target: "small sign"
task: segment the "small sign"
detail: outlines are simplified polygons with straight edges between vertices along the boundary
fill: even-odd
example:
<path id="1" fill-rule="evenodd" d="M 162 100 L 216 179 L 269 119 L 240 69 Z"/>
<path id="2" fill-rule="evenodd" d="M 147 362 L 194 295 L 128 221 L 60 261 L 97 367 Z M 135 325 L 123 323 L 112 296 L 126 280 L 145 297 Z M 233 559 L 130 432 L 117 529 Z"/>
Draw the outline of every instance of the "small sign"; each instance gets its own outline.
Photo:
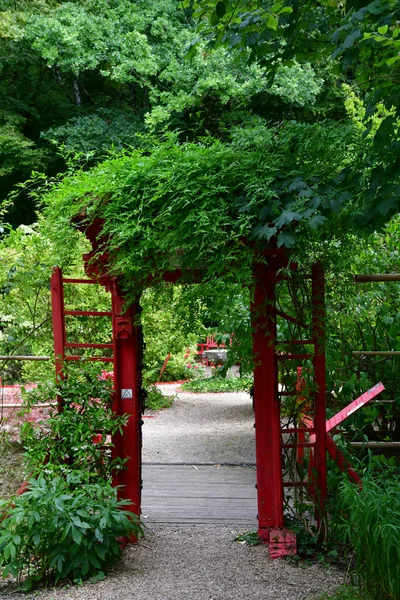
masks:
<path id="1" fill-rule="evenodd" d="M 132 399 L 133 397 L 133 390 L 131 389 L 122 389 L 121 392 L 121 398 L 124 399 Z"/>

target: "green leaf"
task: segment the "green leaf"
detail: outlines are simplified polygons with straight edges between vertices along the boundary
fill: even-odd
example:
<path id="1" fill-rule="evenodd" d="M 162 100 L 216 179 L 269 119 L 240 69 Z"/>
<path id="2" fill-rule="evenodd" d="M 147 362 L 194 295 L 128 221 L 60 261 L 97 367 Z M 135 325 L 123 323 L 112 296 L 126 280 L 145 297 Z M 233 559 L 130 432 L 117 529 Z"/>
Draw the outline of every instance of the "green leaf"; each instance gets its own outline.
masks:
<path id="1" fill-rule="evenodd" d="M 289 6 L 284 6 L 278 10 L 278 14 L 289 14 L 293 12 L 293 8 Z"/>
<path id="2" fill-rule="evenodd" d="M 210 22 L 212 26 L 216 26 L 217 25 L 219 21 L 219 17 L 216 11 L 214 11 L 211 16 L 210 21 Z"/>
<path id="3" fill-rule="evenodd" d="M 277 242 L 277 246 L 279 247 L 284 246 L 288 248 L 290 248 L 294 246 L 295 240 L 294 236 L 288 233 L 282 232 L 278 235 Z"/>
<path id="4" fill-rule="evenodd" d="M 73 524 L 69 523 L 64 527 L 60 541 L 62 542 L 65 540 L 69 533 L 71 529 L 72 525 Z"/>
<path id="5" fill-rule="evenodd" d="M 85 522 L 81 521 L 82 520 L 77 517 L 73 517 L 72 520 L 73 524 L 77 527 L 85 529 L 89 529 L 90 527 L 90 525 Z"/>
<path id="6" fill-rule="evenodd" d="M 321 215 L 315 215 L 310 219 L 308 223 L 311 228 L 312 229 L 316 229 L 326 221 L 327 221 L 327 218 L 325 216 Z"/>
<path id="7" fill-rule="evenodd" d="M 54 502 L 55 505 L 57 509 L 61 512 L 63 512 L 65 507 L 64 503 L 60 498 L 56 498 Z"/>
<path id="8" fill-rule="evenodd" d="M 302 216 L 300 213 L 291 211 L 283 211 L 279 218 L 275 221 L 275 225 L 279 228 L 280 228 L 285 225 L 302 220 Z"/>
<path id="9" fill-rule="evenodd" d="M 100 519 L 99 526 L 102 530 L 103 529 L 106 527 L 107 522 L 105 517 L 103 517 Z"/>
<path id="10" fill-rule="evenodd" d="M 57 560 L 57 569 L 59 573 L 62 573 L 65 559 L 66 558 L 62 555 L 60 555 Z"/>
<path id="11" fill-rule="evenodd" d="M 278 17 L 276 15 L 269 13 L 266 18 L 265 20 L 266 26 L 269 29 L 276 31 L 279 23 Z"/>
<path id="12" fill-rule="evenodd" d="M 91 555 L 88 556 L 90 562 L 95 568 L 100 569 L 101 569 L 101 565 L 97 558 L 95 556 Z"/>
<path id="13" fill-rule="evenodd" d="M 71 529 L 72 537 L 75 543 L 79 545 L 81 544 L 83 537 L 83 536 L 82 532 L 73 525 L 72 525 Z"/>
<path id="14" fill-rule="evenodd" d="M 89 571 L 90 566 L 88 558 L 85 556 L 82 562 L 82 566 L 81 569 L 83 577 L 85 577 Z"/>
<path id="15" fill-rule="evenodd" d="M 99 557 L 102 561 L 105 561 L 106 556 L 106 552 L 105 548 L 101 545 L 99 544 L 95 544 L 94 549 L 95 547 L 95 551 Z"/>
<path id="16" fill-rule="evenodd" d="M 379 34 L 383 35 L 387 35 L 386 34 L 388 30 L 388 25 L 384 25 L 380 27 L 378 27 L 378 30 Z"/>
<path id="17" fill-rule="evenodd" d="M 352 47 L 357 39 L 361 36 L 361 33 L 359 29 L 355 29 L 349 36 L 347 36 L 343 44 L 344 48 L 348 49 Z"/>
<path id="18" fill-rule="evenodd" d="M 223 18 L 225 16 L 226 12 L 226 7 L 224 2 L 220 1 L 218 2 L 217 2 L 215 10 L 217 14 L 219 19 Z"/>

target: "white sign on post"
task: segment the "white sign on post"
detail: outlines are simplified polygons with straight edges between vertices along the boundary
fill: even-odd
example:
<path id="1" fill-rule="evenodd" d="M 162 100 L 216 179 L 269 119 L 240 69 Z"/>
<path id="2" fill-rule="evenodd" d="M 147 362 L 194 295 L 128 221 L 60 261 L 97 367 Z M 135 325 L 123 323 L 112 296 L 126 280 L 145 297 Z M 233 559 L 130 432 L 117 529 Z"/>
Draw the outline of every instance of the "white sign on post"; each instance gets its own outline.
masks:
<path id="1" fill-rule="evenodd" d="M 132 399 L 133 397 L 133 390 L 131 389 L 122 389 L 121 392 L 121 398 L 124 399 Z"/>

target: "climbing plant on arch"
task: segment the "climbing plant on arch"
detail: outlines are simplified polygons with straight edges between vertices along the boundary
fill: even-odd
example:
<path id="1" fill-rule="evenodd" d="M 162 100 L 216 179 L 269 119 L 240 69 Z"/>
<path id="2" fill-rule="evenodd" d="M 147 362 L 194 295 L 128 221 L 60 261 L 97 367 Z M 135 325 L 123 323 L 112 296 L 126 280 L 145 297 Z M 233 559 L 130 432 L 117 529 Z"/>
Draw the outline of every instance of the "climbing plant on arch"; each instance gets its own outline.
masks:
<path id="1" fill-rule="evenodd" d="M 58 182 L 45 198 L 47 205 L 46 215 L 50 236 L 54 232 L 61 243 L 69 243 L 72 219 L 82 214 L 88 223 L 97 218 L 102 220 L 102 239 L 99 243 L 99 250 L 109 253 L 109 273 L 120 276 L 124 292 L 134 296 L 141 283 L 179 265 L 183 269 L 201 269 L 207 280 L 223 275 L 229 281 L 247 283 L 253 257 L 273 239 L 278 247 L 296 248 L 296 253 L 305 263 L 312 247 L 312 263 L 318 251 L 314 242 L 346 230 L 358 217 L 362 206 L 360 198 L 341 187 L 336 177 L 349 164 L 357 158 L 355 147 L 366 143 L 359 128 L 350 121 L 343 124 L 328 121 L 313 125 L 291 122 L 275 127 L 257 123 L 253 127 L 234 130 L 229 144 L 209 137 L 197 143 L 178 144 L 173 134 L 166 141 L 147 140 L 142 149 L 114 156 L 87 172 L 81 171 Z"/>

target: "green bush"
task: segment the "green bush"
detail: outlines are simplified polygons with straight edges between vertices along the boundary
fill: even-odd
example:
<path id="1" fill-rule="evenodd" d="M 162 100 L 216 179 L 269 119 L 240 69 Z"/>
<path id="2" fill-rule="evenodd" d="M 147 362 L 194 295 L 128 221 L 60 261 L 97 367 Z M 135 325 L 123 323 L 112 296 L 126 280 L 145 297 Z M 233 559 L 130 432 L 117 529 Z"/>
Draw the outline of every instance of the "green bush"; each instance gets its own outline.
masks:
<path id="1" fill-rule="evenodd" d="M 360 581 L 365 589 L 375 598 L 382 600 L 400 600 L 400 493 L 400 476 L 387 471 L 381 474 L 368 475 L 364 477 L 361 489 L 348 481 L 342 481 L 339 492 L 339 498 L 342 511 L 342 523 L 340 528 L 343 540 L 351 545 L 357 556 L 357 571 Z"/>
<path id="2" fill-rule="evenodd" d="M 167 396 L 162 393 L 163 392 L 154 385 L 147 387 L 146 408 L 153 410 L 159 410 L 164 408 L 168 408 L 172 406 L 174 402 L 175 396 Z"/>
<path id="3" fill-rule="evenodd" d="M 182 390 L 198 393 L 208 393 L 231 392 L 237 392 L 244 391 L 248 392 L 253 382 L 251 378 L 245 377 L 237 377 L 225 378 L 214 376 L 213 377 L 200 379 L 196 379 L 186 382 L 182 386 Z"/>
<path id="4" fill-rule="evenodd" d="M 110 485 L 113 472 L 124 467 L 122 459 L 112 459 L 112 436 L 122 429 L 127 420 L 127 415 L 116 415 L 112 410 L 112 381 L 102 376 L 98 365 L 83 362 L 68 366 L 64 373 L 66 377 L 57 384 L 40 387 L 25 397 L 25 408 L 29 411 L 30 406 L 39 402 L 51 402 L 58 396 L 64 402 L 64 410 L 59 414 L 55 408 L 48 419 L 41 423 L 28 423 L 23 426 L 21 437 L 26 451 L 25 456 L 29 471 L 32 475 L 26 492 L 0 505 L 0 571 L 4 578 L 10 574 L 18 579 L 24 589 L 29 589 L 38 582 L 57 581 L 65 579 L 80 580 L 89 576 L 104 577 L 104 571 L 121 555 L 118 538 L 141 533 L 138 517 L 124 508 L 132 503 L 128 500 L 117 500 L 117 490 Z"/>
<path id="5" fill-rule="evenodd" d="M 127 421 L 127 415 L 116 415 L 111 409 L 112 395 L 112 381 L 108 379 L 101 379 L 100 368 L 93 363 L 83 362 L 64 368 L 66 377 L 57 384 L 40 385 L 37 389 L 25 395 L 25 406 L 28 411 L 33 404 L 50 403 L 58 396 L 64 402 L 64 409 L 60 414 L 55 407 L 42 427 L 36 423 L 28 422 L 23 425 L 21 431 L 21 439 L 26 451 L 25 458 L 31 473 L 37 476 L 45 466 L 48 472 L 58 474 L 76 470 L 86 471 L 88 482 L 98 481 L 99 477 L 105 480 L 110 479 L 113 471 L 124 467 L 120 460 L 111 458 L 112 442 L 110 436 L 121 430 Z"/>
<path id="6" fill-rule="evenodd" d="M 161 374 L 161 370 L 168 355 L 170 356 L 162 376 L 162 381 L 176 381 L 189 378 L 191 374 L 187 367 L 188 355 L 193 354 L 196 344 L 198 333 L 203 328 L 196 315 L 182 315 L 181 305 L 184 300 L 185 293 L 181 286 L 173 286 L 166 284 L 153 289 L 148 287 L 141 296 L 141 304 L 142 308 L 141 319 L 145 344 L 143 379 L 146 384 L 151 384 L 157 382 Z"/>
<path id="7" fill-rule="evenodd" d="M 121 551 L 117 538 L 140 533 L 140 527 L 130 512 L 123 510 L 128 501 L 117 500 L 117 490 L 109 483 L 103 482 L 90 484 L 86 482 L 86 474 L 78 473 L 69 473 L 65 479 L 60 477 L 53 478 L 47 474 L 29 480 L 29 489 L 23 494 L 14 498 L 11 504 L 3 501 L 0 506 L 0 568 L 4 577 L 10 574 L 23 584 L 23 589 L 29 589 L 39 581 L 59 581 L 65 579 L 80 580 L 94 574 L 99 578 L 119 558 Z"/>

